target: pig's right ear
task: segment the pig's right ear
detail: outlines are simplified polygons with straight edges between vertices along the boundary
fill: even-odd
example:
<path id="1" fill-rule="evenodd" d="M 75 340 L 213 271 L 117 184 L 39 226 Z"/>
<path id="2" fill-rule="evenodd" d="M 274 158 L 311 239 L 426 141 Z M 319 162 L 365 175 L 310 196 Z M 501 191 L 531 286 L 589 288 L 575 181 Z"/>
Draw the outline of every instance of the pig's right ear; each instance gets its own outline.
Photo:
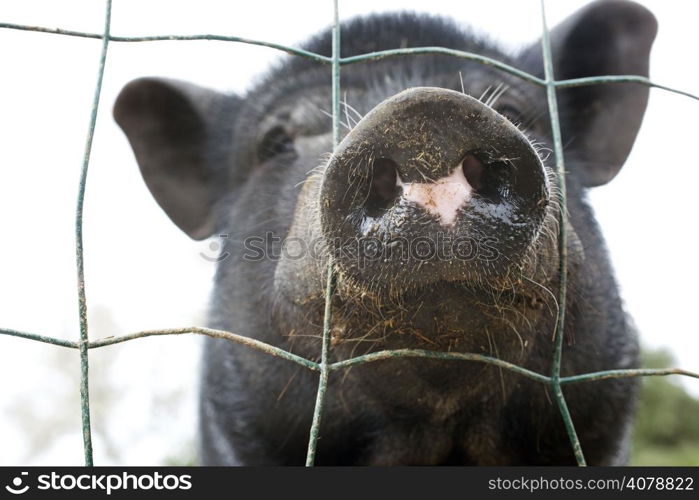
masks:
<path id="1" fill-rule="evenodd" d="M 238 98 L 178 81 L 153 78 L 143 78 L 132 81 L 123 88 L 114 106 L 114 117 L 131 144 L 145 182 L 158 203 L 177 226 L 194 239 L 203 239 L 214 233 L 214 205 L 225 193 L 229 178 L 229 159 L 231 135 Z"/>
<path id="2" fill-rule="evenodd" d="M 557 80 L 608 75 L 635 75 L 648 76 L 650 51 L 657 31 L 657 23 L 652 13 L 639 4 L 624 0 L 598 0 L 585 6 L 551 31 L 551 42 L 555 76 Z M 584 185 L 591 187 L 607 183 L 619 172 L 631 149 L 641 124 L 648 100 L 649 88 L 641 83 L 611 83 L 561 89 L 557 91 L 563 138 L 567 142 L 565 154 L 575 160 L 575 173 Z M 544 76 L 540 44 L 535 44 L 523 56 L 523 66 L 538 76 Z"/>

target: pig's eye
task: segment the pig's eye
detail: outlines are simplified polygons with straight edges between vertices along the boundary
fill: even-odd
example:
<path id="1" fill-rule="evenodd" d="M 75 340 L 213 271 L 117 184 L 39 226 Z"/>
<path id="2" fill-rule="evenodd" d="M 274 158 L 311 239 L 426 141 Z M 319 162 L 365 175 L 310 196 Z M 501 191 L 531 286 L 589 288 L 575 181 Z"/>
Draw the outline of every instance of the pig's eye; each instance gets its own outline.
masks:
<path id="1" fill-rule="evenodd" d="M 267 132 L 259 143 L 257 153 L 259 159 L 263 161 L 281 155 L 292 153 L 294 152 L 294 143 L 292 137 L 285 131 L 283 127 L 278 126 L 271 129 Z"/>
<path id="2" fill-rule="evenodd" d="M 496 111 L 500 114 L 506 118 L 511 122 L 515 124 L 522 122 L 522 114 L 518 109 L 513 106 L 506 104 L 500 106 L 496 107 Z"/>

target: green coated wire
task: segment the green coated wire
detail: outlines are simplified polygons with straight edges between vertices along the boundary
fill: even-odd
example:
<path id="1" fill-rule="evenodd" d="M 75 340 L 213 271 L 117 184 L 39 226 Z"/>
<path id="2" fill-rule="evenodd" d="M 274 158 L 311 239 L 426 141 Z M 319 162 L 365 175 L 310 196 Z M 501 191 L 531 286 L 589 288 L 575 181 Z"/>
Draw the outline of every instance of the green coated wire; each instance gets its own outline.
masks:
<path id="1" fill-rule="evenodd" d="M 482 55 L 443 47 L 414 47 L 408 48 L 383 50 L 339 59 L 339 65 L 347 65 L 390 57 L 425 54 L 444 55 L 471 60 L 481 64 L 491 66 L 537 85 L 545 87 L 548 83 L 543 79 L 502 62 Z M 333 64 L 333 58 L 290 46 L 242 37 L 211 34 L 196 34 L 192 35 L 109 36 L 109 41 L 123 43 L 169 41 L 212 41 L 233 42 L 270 48 L 326 64 Z M 603 76 L 587 77 L 549 82 L 559 88 L 633 82 L 675 93 L 699 101 L 699 95 L 654 82 L 647 77 L 636 75 L 601 75 Z M 0 28 L 93 39 L 102 39 L 104 35 L 95 33 L 10 23 L 0 23 Z"/>
<path id="2" fill-rule="evenodd" d="M 81 372 L 80 393 L 82 429 L 84 449 L 85 466 L 93 466 L 93 454 L 90 417 L 89 382 L 88 365 L 88 325 L 84 273 L 83 234 L 83 208 L 88 170 L 104 74 L 110 32 L 112 0 L 106 0 L 105 11 L 104 36 L 103 36 L 96 87 L 95 89 L 79 184 L 75 223 L 76 253 L 78 301 L 80 328 L 80 344 L 79 342 Z"/>
<path id="3" fill-rule="evenodd" d="M 554 337 L 554 348 L 551 372 L 551 387 L 556 400 L 578 465 L 586 466 L 584 455 L 562 390 L 560 380 L 561 362 L 566 313 L 568 263 L 567 246 L 568 237 L 567 232 L 567 195 L 563 149 L 559 119 L 550 38 L 545 16 L 545 0 L 541 0 L 542 36 L 541 40 L 545 75 L 547 96 L 556 164 L 556 173 L 558 181 L 558 200 L 559 232 L 558 237 L 559 259 L 559 292 L 557 302 L 559 306 Z"/>
<path id="4" fill-rule="evenodd" d="M 330 345 L 330 336 L 332 312 L 332 299 L 334 292 L 335 275 L 332 259 L 328 259 L 325 295 L 325 299 L 320 370 L 319 382 L 312 421 L 309 436 L 309 441 L 306 459 L 306 466 L 310 467 L 314 465 L 322 415 L 330 371 L 329 365 Z M 340 49 L 341 45 L 338 0 L 332 0 L 334 16 L 332 32 L 332 81 L 331 85 L 333 149 L 338 147 L 340 135 Z"/>

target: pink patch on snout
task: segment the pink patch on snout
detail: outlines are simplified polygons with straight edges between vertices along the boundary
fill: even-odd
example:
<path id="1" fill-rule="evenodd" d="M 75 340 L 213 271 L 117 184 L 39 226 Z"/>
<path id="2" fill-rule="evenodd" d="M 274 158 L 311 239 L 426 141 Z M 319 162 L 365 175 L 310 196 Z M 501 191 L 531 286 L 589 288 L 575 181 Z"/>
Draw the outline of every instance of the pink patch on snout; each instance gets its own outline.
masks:
<path id="1" fill-rule="evenodd" d="M 430 213 L 438 217 L 443 226 L 455 226 L 457 212 L 471 197 L 473 189 L 466 179 L 462 168 L 457 167 L 451 174 L 430 183 L 403 183 L 398 175 L 397 184 L 403 188 L 402 197 L 419 205 Z"/>

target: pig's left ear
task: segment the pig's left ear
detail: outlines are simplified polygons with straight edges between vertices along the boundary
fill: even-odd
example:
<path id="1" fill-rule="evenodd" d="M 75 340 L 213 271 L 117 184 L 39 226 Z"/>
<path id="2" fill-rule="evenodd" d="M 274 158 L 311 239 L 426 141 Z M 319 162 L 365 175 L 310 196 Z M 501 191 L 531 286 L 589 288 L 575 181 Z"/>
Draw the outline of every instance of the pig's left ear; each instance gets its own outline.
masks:
<path id="1" fill-rule="evenodd" d="M 584 185 L 591 187 L 607 183 L 618 173 L 630 152 L 641 124 L 650 91 L 647 86 L 636 83 L 610 83 L 562 89 L 557 92 L 563 140 L 566 145 L 566 156 L 575 162 L 575 173 Z M 657 22 L 652 13 L 642 6 L 626 0 L 604 0 L 591 3 L 551 30 L 551 38 L 555 79 L 560 80 L 605 75 L 633 75 L 648 76 L 650 50 L 657 31 Z M 524 55 L 524 67 L 534 74 L 544 75 L 540 44 L 534 44 Z"/>
<path id="2" fill-rule="evenodd" d="M 233 119 L 240 99 L 180 81 L 155 78 L 141 78 L 127 84 L 118 97 L 114 107 L 114 117 L 127 136 L 134 152 L 143 177 L 154 198 L 174 223 L 192 238 L 201 240 L 214 233 L 214 206 L 225 194 L 231 179 L 229 159 Z"/>

